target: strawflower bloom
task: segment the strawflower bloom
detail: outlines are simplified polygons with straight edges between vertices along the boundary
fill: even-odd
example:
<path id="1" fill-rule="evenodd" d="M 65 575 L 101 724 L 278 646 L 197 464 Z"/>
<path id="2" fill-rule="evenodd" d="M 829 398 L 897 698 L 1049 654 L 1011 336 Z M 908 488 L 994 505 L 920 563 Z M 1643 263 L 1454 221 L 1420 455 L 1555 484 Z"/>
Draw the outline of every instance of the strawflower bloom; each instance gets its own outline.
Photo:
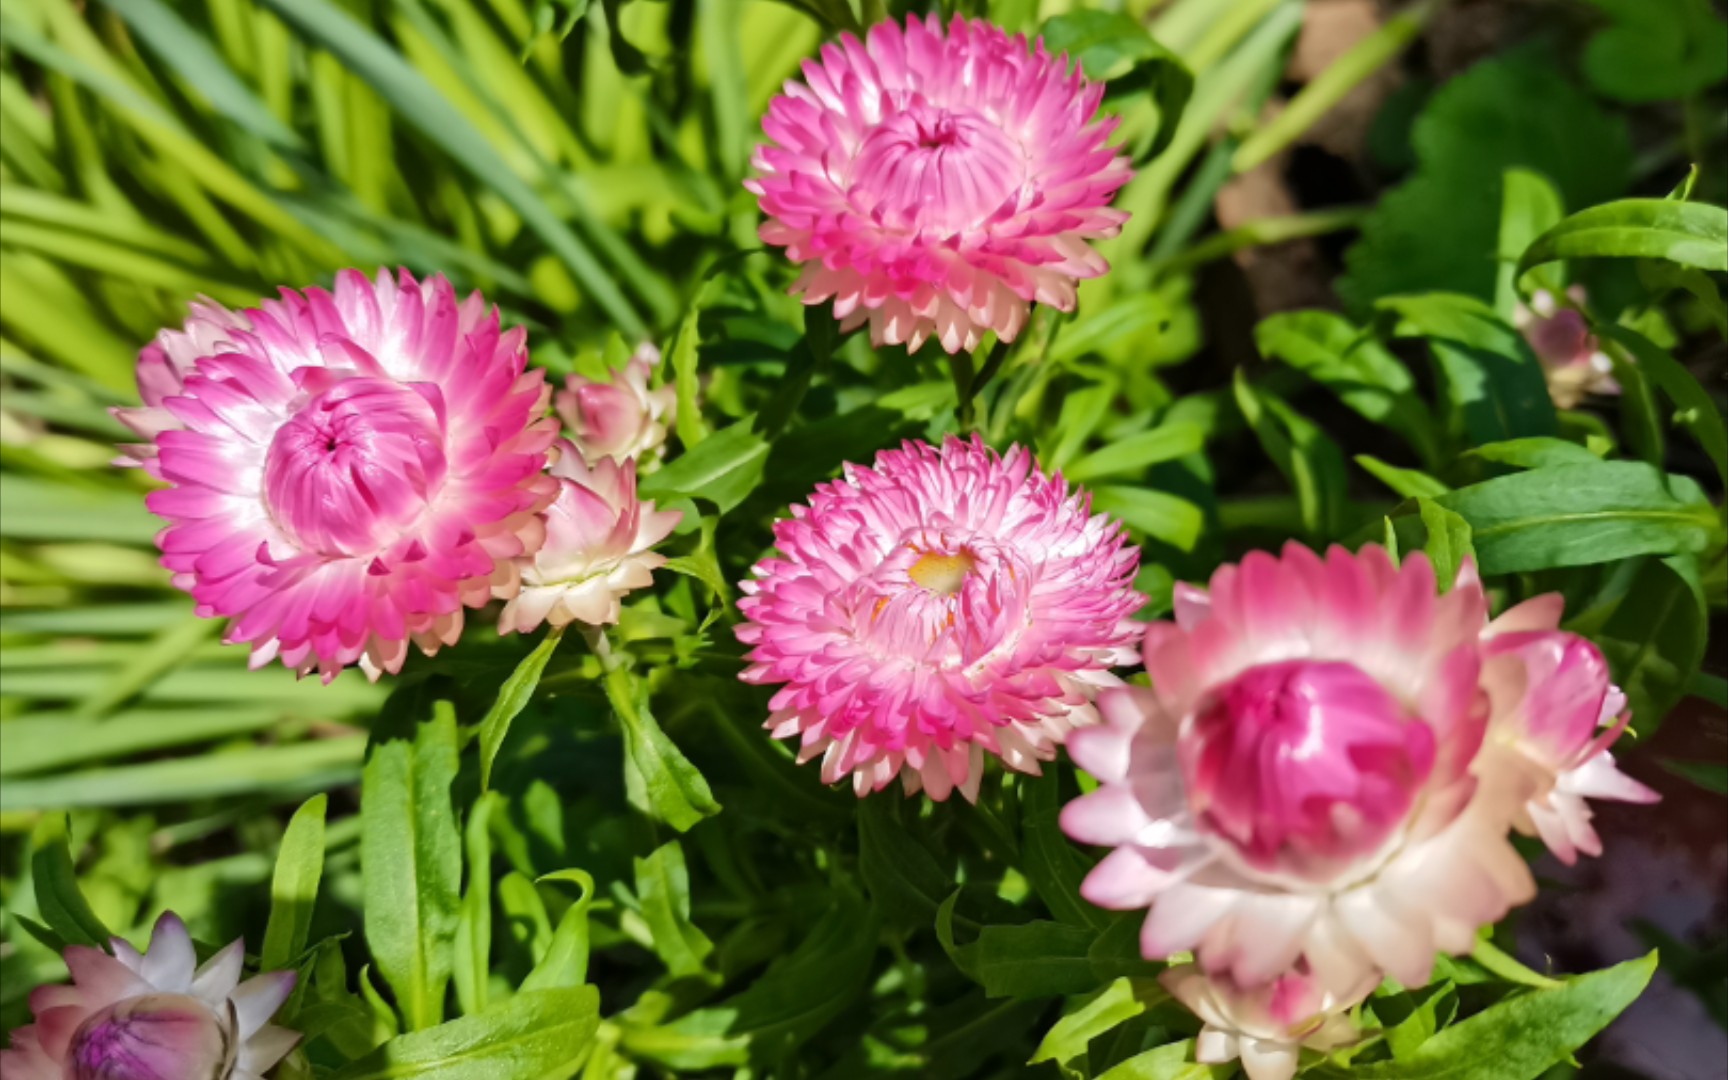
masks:
<path id="1" fill-rule="evenodd" d="M 1426 556 L 1414 554 L 1399 567 L 1378 546 L 1319 555 L 1292 543 L 1279 559 L 1260 551 L 1215 573 L 1208 590 L 1178 586 L 1174 618 L 1148 627 L 1143 652 L 1151 687 L 1107 690 L 1098 701 L 1105 723 L 1071 736 L 1070 753 L 1102 786 L 1065 807 L 1061 821 L 1070 837 L 1116 848 L 1087 876 L 1082 895 L 1107 909 L 1149 908 L 1140 943 L 1149 959 L 1192 951 L 1205 973 L 1254 989 L 1294 970 L 1311 971 L 1325 992 L 1342 995 L 1382 972 L 1411 987 L 1426 983 L 1435 951 L 1471 951 L 1477 930 L 1533 896 L 1534 880 L 1507 835 L 1522 814 L 1553 843 L 1542 814 L 1550 811 L 1578 847 L 1583 794 L 1626 797 L 1605 751 L 1620 725 L 1596 737 L 1598 719 L 1612 710 L 1603 669 L 1588 666 L 1579 639 L 1554 631 L 1557 597 L 1522 605 L 1489 624 L 1486 597 L 1472 567 L 1442 596 Z M 1551 636 L 1529 649 L 1518 633 L 1536 627 Z"/>
<path id="2" fill-rule="evenodd" d="M 1239 1059 L 1249 1080 L 1289 1080 L 1298 1070 L 1302 1048 L 1324 1053 L 1355 1042 L 1361 1036 L 1347 1011 L 1374 990 L 1376 983 L 1370 979 L 1345 996 L 1329 993 L 1306 972 L 1291 972 L 1257 988 L 1241 988 L 1226 975 L 1208 977 L 1198 965 L 1186 964 L 1166 969 L 1158 978 L 1165 989 L 1204 1022 L 1196 1043 L 1195 1060 L 1205 1064 L 1221 1064 Z"/>
<path id="3" fill-rule="evenodd" d="M 539 370 L 528 369 L 522 329 L 503 330 L 478 293 L 460 299 L 448 281 L 343 271 L 330 292 L 313 287 L 238 313 L 201 303 L 183 331 L 165 331 L 140 356 L 138 378 L 144 406 L 115 413 L 148 443 L 124 448 L 125 459 L 171 485 L 146 497 L 149 508 L 169 523 L 156 539 L 174 584 L 194 596 L 200 616 L 229 618 L 228 642 L 250 642 L 254 668 L 277 658 L 302 675 L 317 669 L 327 681 L 356 662 L 370 678 L 400 669 L 410 640 L 428 654 L 458 639 L 464 610 L 515 591 L 514 559 L 540 545 L 543 511 L 557 493 L 557 481 L 543 473 L 557 421 L 545 414 L 551 392 Z"/>
<path id="4" fill-rule="evenodd" d="M 148 950 L 141 954 L 120 938 L 112 940 L 114 955 L 86 946 L 69 946 L 64 955 L 74 983 L 36 988 L 29 997 L 35 1023 L 12 1032 L 10 1048 L 0 1052 L 0 1080 L 259 1080 L 299 1042 L 299 1033 L 267 1023 L 292 992 L 296 976 L 290 971 L 264 973 L 241 983 L 244 944 L 238 939 L 199 966 L 186 927 L 176 915 L 167 912 L 156 923 Z"/>
<path id="5" fill-rule="evenodd" d="M 935 15 L 873 25 L 862 43 L 848 33 L 803 65 L 803 81 L 790 81 L 770 104 L 763 127 L 770 140 L 752 158 L 760 177 L 747 182 L 767 218 L 759 235 L 804 267 L 794 288 L 808 305 L 833 299 L 835 315 L 848 330 L 869 321 L 873 342 L 918 348 L 932 336 L 950 353 L 976 349 L 987 331 L 1008 342 L 1021 331 L 1033 301 L 1072 311 L 1077 280 L 1100 276 L 1108 267 L 1087 241 L 1115 235 L 1128 216 L 1107 206 L 1132 173 L 1126 159 L 1106 143 L 1117 121 L 1096 119 L 1104 86 L 1087 83 L 1065 60 L 985 22 L 955 17 L 945 32 Z"/>
<path id="6" fill-rule="evenodd" d="M 780 555 L 762 560 L 742 587 L 740 640 L 751 647 L 745 682 L 785 685 L 772 697 L 767 725 L 775 737 L 801 736 L 800 761 L 821 755 L 824 783 L 850 776 L 857 795 L 881 789 L 899 774 L 910 794 L 922 788 L 941 801 L 956 789 L 975 801 L 986 751 L 1019 771 L 1036 773 L 1071 729 L 1097 720 L 1092 700 L 1100 688 L 1119 684 L 1108 668 L 1132 660 L 1137 625 L 1128 618 L 1145 600 L 1131 589 L 1139 558 L 1116 522 L 1090 513 L 1088 499 L 1037 468 L 1027 450 L 1017 446 L 1000 456 L 975 436 L 969 443 L 950 436 L 940 449 L 912 441 L 880 454 L 873 468 L 847 464 L 842 479 L 822 485 L 773 530 Z"/>
<path id="7" fill-rule="evenodd" d="M 1613 376 L 1613 362 L 1602 349 L 1580 310 L 1587 297 L 1581 286 L 1574 286 L 1566 291 L 1573 306 L 1561 307 L 1553 294 L 1545 289 L 1533 292 L 1529 308 L 1519 304 L 1514 314 L 1514 323 L 1524 336 L 1542 365 L 1550 395 L 1557 407 L 1567 409 L 1576 407 L 1589 395 L 1612 395 L 1620 393 L 1621 388 Z"/>
<path id="8" fill-rule="evenodd" d="M 602 457 L 590 468 L 572 443 L 561 441 L 551 473 L 560 483 L 560 493 L 547 514 L 545 543 L 536 552 L 518 559 L 521 591 L 509 600 L 499 618 L 500 632 L 527 632 L 546 622 L 556 627 L 576 622 L 594 626 L 619 622 L 622 598 L 631 591 L 652 585 L 652 572 L 665 564 L 666 558 L 651 549 L 667 537 L 682 518 L 678 511 L 656 511 L 654 502 L 637 499 L 636 462 Z"/>
<path id="9" fill-rule="evenodd" d="M 620 463 L 634 459 L 649 464 L 657 461 L 667 438 L 667 426 L 676 416 L 676 388 L 669 384 L 650 390 L 649 383 L 661 359 L 659 350 L 651 343 L 644 343 L 624 366 L 613 371 L 610 381 L 591 380 L 576 374 L 567 377 L 566 388 L 555 395 L 554 407 L 571 434 L 571 441 L 589 463 L 608 457 Z"/>

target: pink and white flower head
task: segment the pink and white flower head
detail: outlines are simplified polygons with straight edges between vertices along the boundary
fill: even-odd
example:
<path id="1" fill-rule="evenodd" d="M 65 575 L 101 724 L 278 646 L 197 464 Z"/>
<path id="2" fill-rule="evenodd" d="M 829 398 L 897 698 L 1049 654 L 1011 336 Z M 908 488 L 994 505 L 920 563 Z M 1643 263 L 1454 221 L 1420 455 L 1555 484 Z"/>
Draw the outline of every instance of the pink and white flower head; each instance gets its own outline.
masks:
<path id="1" fill-rule="evenodd" d="M 114 955 L 86 946 L 70 946 L 64 955 L 74 983 L 39 987 L 29 996 L 35 1023 L 12 1032 L 10 1048 L 0 1052 L 0 1079 L 17 1080 L 259 1080 L 299 1042 L 299 1033 L 267 1023 L 292 992 L 296 977 L 292 971 L 265 973 L 241 983 L 244 944 L 237 940 L 197 967 L 192 941 L 179 917 L 167 912 L 157 921 L 147 953 L 140 954 L 121 938 L 113 939 Z"/>
<path id="2" fill-rule="evenodd" d="M 1247 988 L 1261 987 L 1303 962 L 1326 991 L 1343 995 L 1381 971 L 1412 987 L 1426 982 L 1435 951 L 1468 952 L 1479 929 L 1534 895 L 1533 877 L 1508 840 L 1508 824 L 1528 789 L 1519 783 L 1479 783 L 1473 769 L 1490 717 L 1490 695 L 1482 688 L 1488 604 L 1472 569 L 1443 597 L 1426 556 L 1413 555 L 1399 569 L 1379 546 L 1319 555 L 1292 543 L 1279 559 L 1261 551 L 1215 572 L 1208 590 L 1178 586 L 1174 621 L 1149 626 L 1142 651 L 1151 686 L 1107 690 L 1098 701 L 1105 724 L 1073 734 L 1069 753 L 1103 784 L 1063 809 L 1062 826 L 1073 838 L 1116 848 L 1087 877 L 1081 893 L 1104 908 L 1149 908 L 1140 943 L 1149 959 L 1191 950 L 1204 971 Z"/>
<path id="3" fill-rule="evenodd" d="M 1131 588 L 1139 557 L 1115 522 L 1089 511 L 1089 502 L 1057 476 L 1043 474 L 1021 446 L 999 455 L 975 436 L 968 442 L 950 436 L 940 449 L 912 441 L 880 454 L 873 468 L 847 464 L 842 479 L 825 484 L 773 528 L 780 556 L 763 559 L 745 584 L 738 638 L 751 648 L 745 682 L 784 685 L 771 699 L 768 726 L 775 737 L 801 736 L 800 761 L 822 755 L 822 781 L 833 784 L 849 774 L 858 795 L 882 789 L 898 774 L 911 794 L 922 788 L 941 801 L 956 789 L 975 801 L 986 751 L 1022 772 L 1036 773 L 1071 729 L 1097 720 L 1092 700 L 1101 687 L 1119 685 L 1109 668 L 1132 659 L 1137 625 L 1128 618 L 1145 600 Z"/>
<path id="4" fill-rule="evenodd" d="M 1558 594 L 1545 594 L 1510 609 L 1489 625 L 1484 683 L 1495 704 L 1483 768 L 1499 765 L 1522 777 L 1532 793 L 1512 821 L 1521 833 L 1539 837 L 1556 857 L 1570 866 L 1581 852 L 1595 857 L 1603 851 L 1586 797 L 1648 804 L 1660 798 L 1653 790 L 1619 772 L 1609 748 L 1630 722 L 1625 695 L 1611 683 L 1607 663 L 1595 645 L 1580 636 L 1558 630 L 1563 604 Z"/>
<path id="5" fill-rule="evenodd" d="M 115 413 L 151 444 L 123 449 L 133 463 L 172 486 L 147 496 L 149 508 L 169 523 L 156 539 L 175 585 L 194 596 L 200 616 L 229 618 L 228 642 L 250 642 L 254 668 L 277 658 L 301 674 L 317 669 L 327 681 L 357 662 L 370 678 L 400 669 L 410 640 L 428 654 L 458 639 L 464 610 L 515 592 L 514 559 L 540 545 L 543 512 L 558 490 L 543 470 L 557 423 L 545 414 L 551 391 L 539 371 L 528 369 L 523 330 L 501 331 L 497 315 L 477 293 L 461 300 L 447 280 L 342 272 L 330 293 L 313 287 L 238 313 L 198 304 L 184 332 L 166 331 L 139 358 L 141 407 Z"/>
<path id="6" fill-rule="evenodd" d="M 556 627 L 578 622 L 590 625 L 615 624 L 620 618 L 622 596 L 652 584 L 652 572 L 665 564 L 667 558 L 651 550 L 671 533 L 682 517 L 678 511 L 656 511 L 654 502 L 637 500 L 636 461 L 602 457 L 590 468 L 572 443 L 560 441 L 558 457 L 550 472 L 560 481 L 559 496 L 546 514 L 546 540 L 536 553 L 518 559 L 521 590 L 507 602 L 498 622 L 501 633 L 529 632 L 545 621 Z"/>
<path id="7" fill-rule="evenodd" d="M 642 345 L 623 368 L 615 370 L 610 381 L 590 380 L 579 375 L 568 375 L 565 389 L 556 394 L 553 406 L 572 434 L 572 441 L 585 459 L 592 462 L 608 457 L 620 463 L 633 459 L 651 465 L 658 460 L 667 437 L 667 426 L 676 416 L 676 388 L 669 384 L 653 390 L 648 385 L 661 358 L 659 350 L 649 342 Z"/>
<path id="8" fill-rule="evenodd" d="M 1290 1080 L 1298 1071 L 1302 1048 L 1325 1053 L 1357 1041 L 1360 1034 L 1348 1011 L 1377 987 L 1371 978 L 1344 995 L 1328 992 L 1309 973 L 1293 971 L 1259 987 L 1241 988 L 1225 974 L 1209 977 L 1198 965 L 1186 964 L 1167 969 L 1158 978 L 1165 989 L 1204 1022 L 1196 1044 L 1196 1060 L 1204 1064 L 1221 1064 L 1239 1059 L 1249 1080 Z"/>
<path id="9" fill-rule="evenodd" d="M 759 146 L 752 162 L 761 176 L 746 183 L 767 216 L 759 235 L 804 268 L 794 288 L 808 305 L 829 300 L 847 330 L 869 322 L 873 342 L 918 348 L 932 336 L 950 353 L 975 350 L 987 331 L 1008 342 L 1021 331 L 1033 301 L 1072 311 L 1077 280 L 1100 276 L 1108 267 L 1087 241 L 1115 235 L 1128 215 L 1107 205 L 1132 174 L 1126 159 L 1106 144 L 1116 121 L 1095 121 L 1104 87 L 1088 83 L 1065 60 L 985 22 L 955 17 L 945 32 L 935 15 L 873 25 L 862 43 L 848 33 L 803 65 L 804 81 L 789 81 L 770 105 L 763 126 L 772 143 Z"/>
<path id="10" fill-rule="evenodd" d="M 1553 294 L 1546 290 L 1534 291 L 1529 307 L 1519 304 L 1514 314 L 1514 324 L 1521 331 L 1542 365 L 1551 397 L 1558 408 L 1575 408 L 1589 394 L 1609 395 L 1618 394 L 1621 388 L 1614 378 L 1612 361 L 1602 349 L 1580 310 L 1586 299 L 1583 287 L 1574 286 L 1566 291 L 1573 306 L 1561 307 Z"/>

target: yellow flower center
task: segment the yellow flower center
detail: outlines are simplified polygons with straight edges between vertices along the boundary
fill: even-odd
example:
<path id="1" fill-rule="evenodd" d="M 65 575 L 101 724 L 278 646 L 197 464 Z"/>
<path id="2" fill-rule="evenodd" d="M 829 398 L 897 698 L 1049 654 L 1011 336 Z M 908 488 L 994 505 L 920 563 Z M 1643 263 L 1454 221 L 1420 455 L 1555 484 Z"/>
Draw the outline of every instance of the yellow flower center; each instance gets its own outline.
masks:
<path id="1" fill-rule="evenodd" d="M 975 561 L 969 553 L 962 551 L 955 554 L 926 553 L 908 569 L 908 574 L 915 583 L 929 591 L 949 595 L 959 592 L 965 581 L 967 574 L 975 568 Z"/>

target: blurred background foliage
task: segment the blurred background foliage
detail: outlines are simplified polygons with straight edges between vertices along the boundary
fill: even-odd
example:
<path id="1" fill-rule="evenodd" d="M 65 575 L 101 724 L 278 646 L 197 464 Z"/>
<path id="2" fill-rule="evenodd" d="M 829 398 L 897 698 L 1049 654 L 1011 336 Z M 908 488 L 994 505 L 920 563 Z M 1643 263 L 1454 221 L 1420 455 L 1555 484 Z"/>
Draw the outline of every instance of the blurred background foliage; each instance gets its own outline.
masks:
<path id="1" fill-rule="evenodd" d="M 171 907 L 207 942 L 260 933 L 289 810 L 312 793 L 329 792 L 319 898 L 294 952 L 330 1025 L 307 1046 L 314 1067 L 358 1056 L 400 1023 L 366 975 L 358 786 L 368 748 L 452 702 L 464 747 L 527 646 L 476 625 L 461 648 L 375 687 L 350 673 L 328 688 L 246 665 L 156 567 L 144 476 L 109 467 L 138 347 L 201 294 L 234 305 L 353 266 L 439 271 L 497 301 L 550 373 L 599 372 L 644 339 L 661 343 L 679 390 L 682 452 L 647 489 L 691 511 L 674 547 L 685 573 L 628 612 L 618 634 L 637 664 L 603 693 L 598 663 L 567 643 L 512 726 L 484 795 L 470 753 L 451 775 L 470 880 L 448 933 L 484 934 L 491 963 L 456 964 L 454 995 L 468 1013 L 555 964 L 580 924 L 605 1013 L 589 1076 L 756 1067 L 760 1076 L 1019 1076 L 1073 980 L 1031 994 L 966 977 L 955 940 L 1044 911 L 1099 932 L 1098 912 L 1058 910 L 1083 861 L 1053 830 L 1060 778 L 1006 783 L 979 808 L 853 799 L 823 789 L 758 730 L 764 695 L 739 685 L 728 590 L 767 545 L 766 521 L 816 481 L 900 438 L 950 431 L 959 405 L 995 445 L 1023 439 L 1127 522 L 1148 553 L 1140 584 L 1163 612 L 1172 585 L 1256 544 L 1396 537 L 1419 547 L 1447 510 L 1416 502 L 1532 468 L 1650 465 L 1702 481 L 1673 497 L 1720 524 L 1710 441 L 1664 434 L 1706 424 L 1624 369 L 1625 395 L 1480 431 L 1427 368 L 1442 312 L 1388 298 L 1447 291 L 1511 314 L 1510 261 L 1563 213 L 1628 196 L 1665 197 L 1697 162 L 1694 202 L 1728 200 L 1728 33 L 1706 0 L 1167 0 L 974 0 L 936 5 L 1048 36 L 1102 78 L 1140 172 L 1117 202 L 1134 215 L 1072 318 L 1042 311 L 986 388 L 969 365 L 834 339 L 825 312 L 805 320 L 782 259 L 757 253 L 755 200 L 741 188 L 766 102 L 829 34 L 912 6 L 871 0 L 9 0 L 0 14 L 0 901 L 0 1027 L 23 1022 L 27 990 L 64 970 L 19 920 L 36 920 L 43 833 L 68 812 L 79 883 L 102 923 L 133 936 Z M 1728 741 L 1721 664 L 1699 671 L 1725 599 L 1720 543 L 1666 536 L 1574 565 L 1502 555 L 1505 597 L 1561 587 L 1641 707 L 1632 769 L 1670 793 L 1637 872 L 1662 895 L 1603 916 L 1627 941 L 1566 943 L 1577 909 L 1534 913 L 1521 955 L 1597 967 L 1661 940 L 1675 1004 L 1724 1020 L 1724 846 L 1701 835 L 1721 815 Z M 1631 328 L 1698 378 L 1719 418 L 1725 360 L 1719 295 L 1620 258 L 1572 263 L 1596 317 Z M 1151 1008 L 1080 1053 L 1097 1073 L 1185 1030 L 1180 1014 Z M 1303 346 L 1365 333 L 1380 341 L 1364 375 Z M 1131 941 L 1111 931 L 1079 980 L 1134 973 Z M 1629 1035 L 1600 1067 L 1678 1076 Z M 1664 897 L 1690 907 L 1679 922 L 1650 915 Z"/>

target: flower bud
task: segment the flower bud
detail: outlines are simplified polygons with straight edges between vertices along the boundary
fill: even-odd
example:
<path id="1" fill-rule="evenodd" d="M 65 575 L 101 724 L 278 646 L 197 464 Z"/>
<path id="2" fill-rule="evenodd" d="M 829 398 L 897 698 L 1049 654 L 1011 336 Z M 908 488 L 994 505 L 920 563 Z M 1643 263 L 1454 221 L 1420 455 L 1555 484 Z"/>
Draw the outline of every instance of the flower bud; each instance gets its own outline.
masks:
<path id="1" fill-rule="evenodd" d="M 1203 1064 L 1221 1064 L 1239 1058 L 1249 1080 L 1288 1080 L 1297 1072 L 1301 1047 L 1325 1052 L 1356 1040 L 1358 1032 L 1346 1011 L 1375 987 L 1371 978 L 1344 995 L 1329 994 L 1302 966 L 1256 989 L 1243 989 L 1226 975 L 1207 976 L 1197 965 L 1187 964 L 1169 968 L 1158 977 L 1162 985 L 1204 1022 L 1196 1047 L 1196 1059 Z"/>
<path id="2" fill-rule="evenodd" d="M 593 381 L 578 375 L 568 376 L 566 388 L 555 396 L 555 409 L 573 435 L 573 443 L 587 461 L 595 462 L 608 457 L 620 463 L 649 456 L 656 458 L 667 437 L 667 425 L 676 415 L 676 389 L 669 385 L 650 391 L 648 383 L 661 356 L 653 344 L 644 344 L 623 368 L 615 370 L 610 381 Z"/>
<path id="3" fill-rule="evenodd" d="M 67 1057 L 67 1080 L 225 1080 L 234 1069 L 237 1048 L 232 1018 L 219 1018 L 204 1002 L 183 993 L 155 993 L 123 999 L 90 1015 L 73 1034 Z"/>

